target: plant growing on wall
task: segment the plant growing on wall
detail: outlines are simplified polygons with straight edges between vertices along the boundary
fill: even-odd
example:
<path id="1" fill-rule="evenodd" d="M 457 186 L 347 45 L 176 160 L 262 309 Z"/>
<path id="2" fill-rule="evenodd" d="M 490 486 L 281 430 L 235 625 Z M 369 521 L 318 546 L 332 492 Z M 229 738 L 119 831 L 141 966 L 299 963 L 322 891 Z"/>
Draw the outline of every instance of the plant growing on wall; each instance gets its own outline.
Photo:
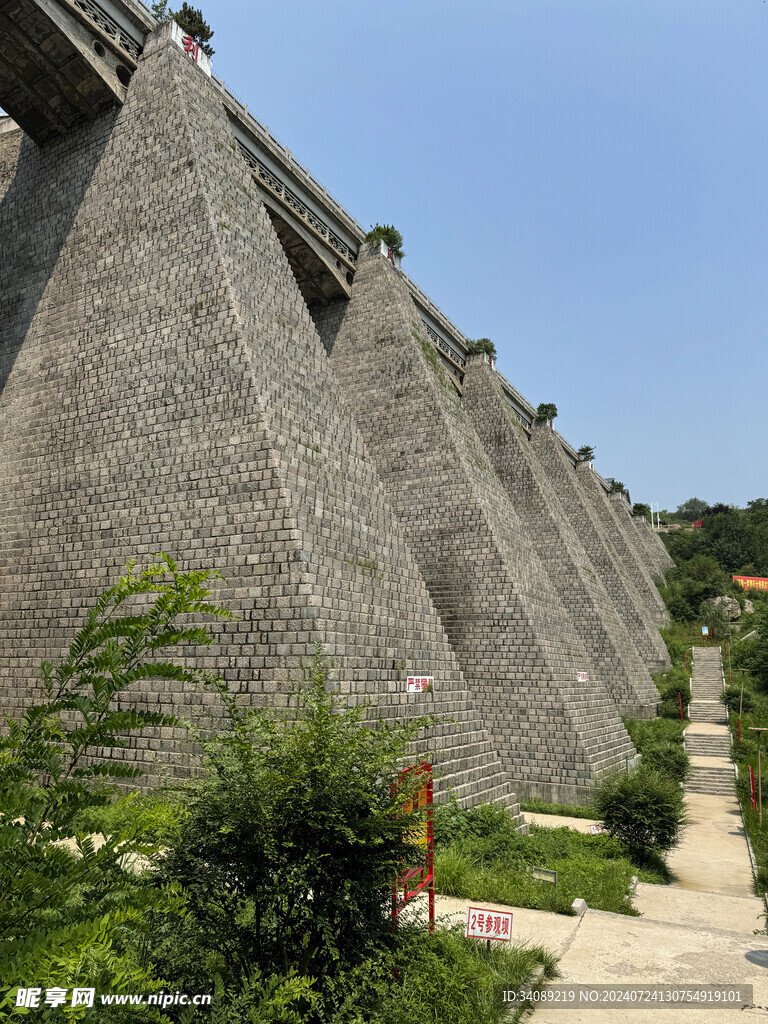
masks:
<path id="1" fill-rule="evenodd" d="M 590 462 L 594 461 L 595 455 L 595 447 L 585 445 L 578 449 L 577 454 L 578 460 L 582 462 Z"/>
<path id="2" fill-rule="evenodd" d="M 609 484 L 611 493 L 624 493 L 626 490 L 624 483 L 613 478 L 607 478 L 607 483 Z"/>
<path id="3" fill-rule="evenodd" d="M 392 225 L 386 224 L 382 225 L 377 222 L 366 235 L 365 241 L 369 243 L 379 241 L 383 241 L 387 247 L 392 249 L 395 256 L 401 259 L 406 255 L 403 249 L 403 235 Z"/>
<path id="4" fill-rule="evenodd" d="M 633 515 L 646 517 L 646 518 L 650 517 L 651 512 L 650 505 L 643 503 L 635 503 L 632 507 Z"/>
<path id="5" fill-rule="evenodd" d="M 495 359 L 497 354 L 495 344 L 488 338 L 480 338 L 473 340 L 469 339 L 468 350 L 469 354 L 476 354 L 480 353 L 489 355 Z"/>
<path id="6" fill-rule="evenodd" d="M 555 419 L 558 414 L 557 406 L 552 403 L 541 403 L 537 408 L 536 417 L 537 421 L 550 421 Z"/>
<path id="7" fill-rule="evenodd" d="M 157 2 L 151 4 L 150 8 L 153 15 L 160 24 L 165 24 L 172 16 L 172 12 L 169 7 L 168 0 L 157 0 Z"/>
<path id="8" fill-rule="evenodd" d="M 184 2 L 180 10 L 171 14 L 180 27 L 200 45 L 202 50 L 208 57 L 212 57 L 216 51 L 208 44 L 214 33 L 210 26 L 205 20 L 200 9 L 194 8 Z"/>

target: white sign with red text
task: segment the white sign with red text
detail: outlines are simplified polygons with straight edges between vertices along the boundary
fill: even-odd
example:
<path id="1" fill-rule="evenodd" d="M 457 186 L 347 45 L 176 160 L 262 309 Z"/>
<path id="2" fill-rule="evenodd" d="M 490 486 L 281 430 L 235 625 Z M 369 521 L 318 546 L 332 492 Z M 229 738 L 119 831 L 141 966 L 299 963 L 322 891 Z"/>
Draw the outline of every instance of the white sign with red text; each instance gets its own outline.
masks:
<path id="1" fill-rule="evenodd" d="M 588 672 L 581 671 L 577 673 L 577 682 L 589 682 L 589 676 Z"/>
<path id="2" fill-rule="evenodd" d="M 418 676 L 414 675 L 407 677 L 407 692 L 411 693 L 422 692 L 429 692 L 433 689 L 434 679 L 432 676 Z"/>
<path id="3" fill-rule="evenodd" d="M 192 37 L 187 34 L 175 21 L 171 21 L 171 37 L 176 44 L 186 53 L 192 63 L 196 64 L 209 78 L 212 74 L 211 59 L 203 51 L 200 44 Z"/>
<path id="4" fill-rule="evenodd" d="M 482 939 L 494 939 L 502 941 L 511 941 L 513 914 L 508 912 L 484 909 L 470 906 L 467 911 L 466 937 Z"/>

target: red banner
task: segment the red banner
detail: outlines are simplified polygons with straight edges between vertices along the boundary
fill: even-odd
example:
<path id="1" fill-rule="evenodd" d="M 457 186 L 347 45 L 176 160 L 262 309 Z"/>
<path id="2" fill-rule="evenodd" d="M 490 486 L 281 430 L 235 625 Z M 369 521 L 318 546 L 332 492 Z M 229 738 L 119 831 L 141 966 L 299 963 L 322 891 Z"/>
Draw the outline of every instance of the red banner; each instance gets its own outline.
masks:
<path id="1" fill-rule="evenodd" d="M 752 767 L 750 765 L 749 769 L 750 781 L 750 800 L 752 810 L 757 810 L 757 802 L 756 798 L 755 787 L 754 772 Z"/>
<path id="2" fill-rule="evenodd" d="M 744 589 L 768 590 L 768 578 L 764 578 L 736 575 L 732 575 L 732 581 L 738 583 Z"/>

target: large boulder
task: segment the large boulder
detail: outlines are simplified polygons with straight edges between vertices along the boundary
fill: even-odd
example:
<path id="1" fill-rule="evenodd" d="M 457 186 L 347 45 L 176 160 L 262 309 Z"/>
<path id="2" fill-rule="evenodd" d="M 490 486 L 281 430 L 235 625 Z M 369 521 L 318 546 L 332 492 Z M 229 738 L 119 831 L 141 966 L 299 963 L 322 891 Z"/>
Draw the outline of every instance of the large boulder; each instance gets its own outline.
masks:
<path id="1" fill-rule="evenodd" d="M 714 607 L 723 606 L 728 617 L 732 622 L 741 616 L 741 607 L 738 601 L 734 598 L 727 596 L 720 596 L 718 597 L 706 600 L 703 604 L 706 607 Z"/>
<path id="2" fill-rule="evenodd" d="M 750 614 L 754 612 L 754 607 L 753 602 L 749 599 L 745 599 L 744 604 L 744 612 Z"/>

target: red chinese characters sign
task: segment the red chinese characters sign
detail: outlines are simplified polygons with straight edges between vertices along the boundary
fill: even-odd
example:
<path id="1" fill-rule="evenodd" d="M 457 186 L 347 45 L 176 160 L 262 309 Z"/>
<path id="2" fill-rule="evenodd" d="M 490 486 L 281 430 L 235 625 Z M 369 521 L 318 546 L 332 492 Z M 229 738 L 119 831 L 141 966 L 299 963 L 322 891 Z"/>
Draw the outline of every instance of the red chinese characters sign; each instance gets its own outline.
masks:
<path id="1" fill-rule="evenodd" d="M 768 578 L 764 578 L 738 575 L 732 575 L 732 581 L 737 583 L 744 589 L 752 589 L 768 591 Z"/>
<path id="2" fill-rule="evenodd" d="M 200 45 L 191 36 L 185 35 L 182 38 L 182 44 L 185 52 L 189 54 L 196 63 L 198 60 Z"/>
<path id="3" fill-rule="evenodd" d="M 415 816 L 416 820 L 413 827 L 408 830 L 404 841 L 414 849 L 414 860 L 418 859 L 418 866 L 407 869 L 395 879 L 392 889 L 392 915 L 393 927 L 397 929 L 399 913 L 412 898 L 425 891 L 428 895 L 429 927 L 430 935 L 434 932 L 435 909 L 434 900 L 434 849 L 432 816 L 433 790 L 432 767 L 426 762 L 400 772 L 400 784 L 414 784 L 417 788 L 411 797 L 403 804 L 400 813 Z"/>
<path id="4" fill-rule="evenodd" d="M 492 940 L 509 941 L 511 937 L 513 916 L 511 912 L 494 911 L 470 906 L 467 911 L 466 937 Z"/>

